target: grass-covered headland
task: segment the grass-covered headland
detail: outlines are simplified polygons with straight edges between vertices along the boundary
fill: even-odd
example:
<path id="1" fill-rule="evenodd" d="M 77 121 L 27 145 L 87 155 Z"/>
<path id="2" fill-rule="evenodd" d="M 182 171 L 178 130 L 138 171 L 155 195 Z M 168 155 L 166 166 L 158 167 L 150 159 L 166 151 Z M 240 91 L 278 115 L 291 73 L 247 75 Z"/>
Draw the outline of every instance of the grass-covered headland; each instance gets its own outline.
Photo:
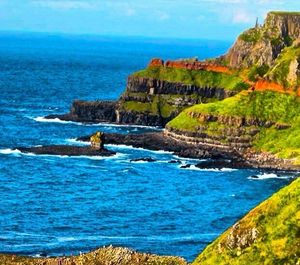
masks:
<path id="1" fill-rule="evenodd" d="M 242 92 L 233 97 L 224 100 L 219 102 L 196 105 L 183 111 L 167 125 L 168 128 L 183 132 L 197 132 L 200 127 L 206 131 L 208 135 L 222 135 L 225 139 L 233 136 L 224 134 L 224 128 L 230 129 L 231 127 L 238 128 L 244 128 L 246 136 L 248 131 L 252 141 L 253 146 L 256 150 L 270 152 L 282 158 L 295 159 L 295 163 L 300 163 L 300 98 L 295 96 L 270 91 L 260 92 L 250 92 Z M 227 123 L 228 117 L 239 119 L 249 120 L 250 124 L 237 123 L 233 124 Z M 223 118 L 213 119 L 201 120 L 201 115 L 209 115 Z M 252 137 L 249 132 L 256 129 L 259 133 Z M 251 121 L 254 121 L 251 126 Z"/>
<path id="2" fill-rule="evenodd" d="M 198 70 L 199 71 L 193 70 L 184 69 L 169 67 L 148 67 L 145 69 L 135 73 L 134 76 L 146 78 L 151 78 L 159 80 L 163 80 L 168 81 L 174 83 L 181 83 L 198 86 L 199 87 L 222 88 L 226 90 L 240 91 L 249 88 L 249 84 L 245 83 L 239 75 L 225 73 L 213 72 L 214 71 Z"/>

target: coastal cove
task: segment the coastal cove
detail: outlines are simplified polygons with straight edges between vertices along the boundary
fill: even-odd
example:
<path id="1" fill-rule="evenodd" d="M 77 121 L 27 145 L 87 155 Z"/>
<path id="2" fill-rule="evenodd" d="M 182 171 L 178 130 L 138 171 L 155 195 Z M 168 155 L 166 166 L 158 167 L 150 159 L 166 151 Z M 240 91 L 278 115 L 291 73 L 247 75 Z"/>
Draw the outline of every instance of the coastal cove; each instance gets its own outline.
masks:
<path id="1" fill-rule="evenodd" d="M 226 167 L 220 169 L 195 167 L 200 161 L 161 150 L 152 150 L 131 147 L 120 142 L 111 143 L 106 147 L 117 154 L 110 157 L 69 156 L 25 154 L 13 148 L 52 145 L 83 145 L 75 139 L 99 131 L 109 134 L 130 134 L 161 133 L 161 128 L 130 125 L 81 123 L 57 120 L 46 120 L 41 117 L 59 113 L 67 113 L 74 98 L 89 100 L 101 99 L 116 100 L 126 87 L 126 77 L 133 72 L 144 67 L 152 57 L 182 58 L 191 56 L 211 57 L 225 52 L 230 44 L 226 43 L 172 41 L 119 39 L 82 40 L 33 36 L 1 36 L 0 53 L 1 68 L 0 75 L 1 93 L 0 104 L 1 122 L 0 141 L 1 192 L 0 225 L 1 234 L 0 252 L 28 255 L 68 255 L 86 252 L 105 245 L 129 247 L 142 252 L 183 257 L 190 262 L 212 241 L 255 206 L 292 180 L 294 176 L 284 172 L 279 174 L 257 169 L 237 169 Z M 134 161 L 134 159 L 152 157 L 155 162 Z M 32 39 L 39 38 L 37 46 L 27 46 Z M 190 168 L 180 168 L 189 163 Z M 179 160 L 181 164 L 169 162 Z"/>

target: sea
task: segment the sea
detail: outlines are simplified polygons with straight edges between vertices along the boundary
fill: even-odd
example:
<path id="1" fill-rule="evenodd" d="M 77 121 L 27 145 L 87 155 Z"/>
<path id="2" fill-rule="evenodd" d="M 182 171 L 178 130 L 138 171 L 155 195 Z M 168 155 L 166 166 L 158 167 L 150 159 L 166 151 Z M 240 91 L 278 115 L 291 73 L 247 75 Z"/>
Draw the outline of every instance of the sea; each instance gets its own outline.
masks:
<path id="1" fill-rule="evenodd" d="M 44 119 L 44 115 L 68 113 L 73 100 L 117 99 L 125 89 L 128 75 L 147 66 L 151 58 L 174 59 L 196 57 L 200 59 L 209 58 L 225 53 L 232 43 L 223 41 L 201 40 L 156 39 L 134 37 L 106 37 L 2 32 L 0 36 L 0 252 L 35 256 L 72 255 L 86 252 L 108 245 L 127 247 L 143 252 L 180 256 L 191 261 L 211 242 L 252 208 L 291 181 L 291 176 L 283 174 L 278 175 L 257 170 L 240 170 L 231 168 L 215 169 L 198 169 L 195 165 L 200 161 L 178 157 L 171 153 L 163 151 L 153 151 L 121 145 L 107 145 L 108 149 L 116 151 L 116 155 L 108 158 L 83 156 L 77 157 L 23 154 L 16 148 L 22 147 L 56 144 L 83 145 L 75 138 L 98 131 L 128 134 L 162 130 L 160 128 L 106 124 L 87 124 Z M 129 162 L 132 158 L 152 157 L 156 162 Z M 182 164 L 191 164 L 191 168 L 183 169 L 177 164 L 168 163 L 174 159 L 181 160 Z"/>

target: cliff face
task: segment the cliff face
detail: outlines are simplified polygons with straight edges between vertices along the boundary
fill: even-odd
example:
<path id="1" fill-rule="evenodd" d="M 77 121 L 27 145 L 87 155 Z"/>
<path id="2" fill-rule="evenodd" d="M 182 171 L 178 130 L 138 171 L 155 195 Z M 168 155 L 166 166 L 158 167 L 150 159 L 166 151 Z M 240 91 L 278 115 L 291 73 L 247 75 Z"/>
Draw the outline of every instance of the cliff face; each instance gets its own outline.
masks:
<path id="1" fill-rule="evenodd" d="M 299 98 L 294 95 L 290 95 L 273 91 L 243 91 L 235 96 L 218 102 L 199 105 L 196 105 L 183 111 L 174 119 L 166 125 L 167 130 L 176 134 L 180 137 L 182 135 L 192 137 L 200 143 L 210 143 L 232 149 L 235 149 L 247 157 L 247 153 L 254 150 L 262 152 L 269 152 L 282 159 L 287 159 L 284 163 L 293 164 L 299 168 L 300 162 L 300 151 L 299 147 L 300 139 L 300 107 Z"/>
<path id="2" fill-rule="evenodd" d="M 241 34 L 234 45 L 224 57 L 229 66 L 235 68 L 249 68 L 254 65 L 267 65 L 271 67 L 276 59 L 284 48 L 292 45 L 294 41 L 298 40 L 300 37 L 300 13 L 272 12 L 268 14 L 264 24 L 248 30 Z"/>
<path id="3" fill-rule="evenodd" d="M 298 179 L 278 192 L 248 213 L 244 218 L 239 221 L 225 232 L 202 252 L 192 265 L 206 265 L 216 264 L 223 265 L 228 264 L 233 265 L 256 264 L 279 264 L 300 264 L 300 239 L 299 235 L 300 227 L 300 204 L 299 200 L 300 192 L 300 179 Z"/>
<path id="4" fill-rule="evenodd" d="M 185 108 L 193 105 L 205 102 L 220 100 L 234 95 L 246 85 L 237 77 L 225 73 L 202 70 L 195 71 L 190 69 L 164 65 L 161 60 L 154 60 L 146 70 L 139 72 L 128 77 L 126 89 L 117 102 L 98 101 L 92 102 L 74 101 L 70 113 L 65 115 L 53 115 L 47 117 L 50 118 L 59 118 L 64 120 L 68 120 L 84 122 L 114 122 L 122 124 L 133 124 L 155 126 L 163 126 L 178 115 Z M 184 82 L 184 78 L 188 77 L 190 80 L 194 80 L 201 72 L 200 82 Z M 202 63 L 196 63 L 198 69 Z M 208 78 L 208 83 L 203 79 Z M 211 77 L 216 79 L 210 79 Z"/>

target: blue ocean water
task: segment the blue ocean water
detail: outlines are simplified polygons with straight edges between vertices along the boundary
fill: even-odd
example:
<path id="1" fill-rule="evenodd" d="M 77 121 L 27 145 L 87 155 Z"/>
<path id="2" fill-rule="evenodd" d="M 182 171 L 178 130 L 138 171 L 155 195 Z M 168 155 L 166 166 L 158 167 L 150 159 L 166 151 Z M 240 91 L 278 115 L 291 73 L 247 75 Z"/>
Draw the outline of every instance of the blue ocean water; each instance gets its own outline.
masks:
<path id="1" fill-rule="evenodd" d="M 68 255 L 88 251 L 104 245 L 126 246 L 140 251 L 168 255 L 179 255 L 191 261 L 205 246 L 257 204 L 278 189 L 288 183 L 289 179 L 284 177 L 280 178 L 254 170 L 243 170 L 225 169 L 220 171 L 214 170 L 181 169 L 176 165 L 168 163 L 175 155 L 164 152 L 155 152 L 123 146 L 108 146 L 118 154 L 110 158 L 69 157 L 25 155 L 11 149 L 15 147 L 51 144 L 78 144 L 72 139 L 101 130 L 106 132 L 139 133 L 154 129 L 131 126 L 115 126 L 108 124 L 89 125 L 64 122 L 44 122 L 41 117 L 49 114 L 67 112 L 73 99 L 116 99 L 123 92 L 128 74 L 145 67 L 152 57 L 173 58 L 195 57 L 205 58 L 224 53 L 231 44 L 223 42 L 184 40 L 162 40 L 135 38 L 114 38 L 104 37 L 39 35 L 31 34 L 1 34 L 0 39 L 0 216 L 0 252 L 9 252 L 36 255 L 43 252 L 49 255 Z M 158 160 L 153 163 L 131 163 L 129 159 L 149 156 Z M 197 164 L 197 161 L 179 158 L 185 163 Z M 248 177 L 260 173 L 260 179 L 254 180 Z"/>

